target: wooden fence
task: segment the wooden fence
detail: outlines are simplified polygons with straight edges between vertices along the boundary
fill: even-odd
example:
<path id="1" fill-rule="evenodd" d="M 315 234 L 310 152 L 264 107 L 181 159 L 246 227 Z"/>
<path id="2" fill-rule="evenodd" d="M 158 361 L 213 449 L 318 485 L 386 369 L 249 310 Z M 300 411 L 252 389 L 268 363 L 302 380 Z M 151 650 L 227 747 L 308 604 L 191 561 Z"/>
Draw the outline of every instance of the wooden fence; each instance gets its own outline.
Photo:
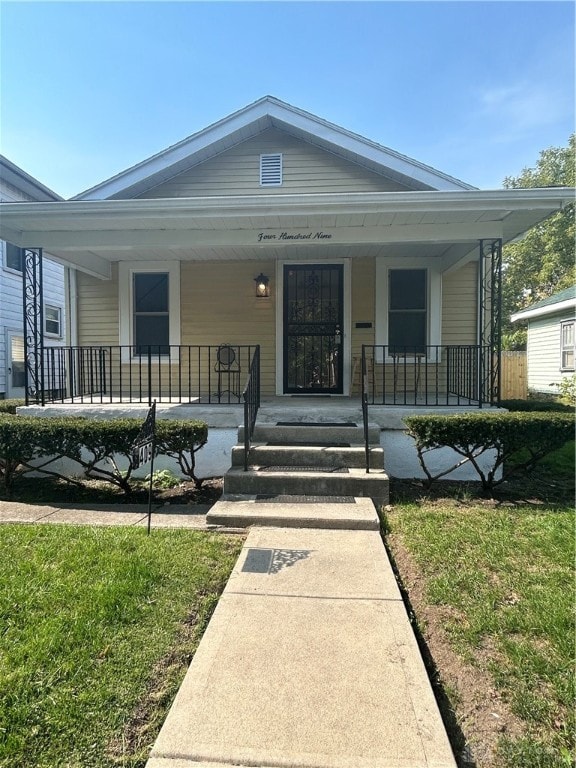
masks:
<path id="1" fill-rule="evenodd" d="M 525 351 L 503 351 L 501 359 L 501 399 L 527 399 L 527 355 Z"/>

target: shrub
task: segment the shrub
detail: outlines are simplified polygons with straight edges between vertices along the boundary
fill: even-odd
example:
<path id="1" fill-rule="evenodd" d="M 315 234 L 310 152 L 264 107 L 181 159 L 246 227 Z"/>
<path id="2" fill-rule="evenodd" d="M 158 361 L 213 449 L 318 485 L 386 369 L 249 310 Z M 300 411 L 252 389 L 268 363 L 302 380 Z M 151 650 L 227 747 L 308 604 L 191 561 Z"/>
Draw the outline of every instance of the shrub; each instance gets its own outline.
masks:
<path id="1" fill-rule="evenodd" d="M 563 378 L 560 383 L 556 385 L 558 387 L 560 396 L 572 407 L 576 406 L 576 374 L 571 375 L 573 376 Z"/>
<path id="2" fill-rule="evenodd" d="M 0 414 L 4 413 L 15 414 L 17 407 L 24 406 L 26 401 L 23 399 L 5 399 L 0 401 Z"/>
<path id="3" fill-rule="evenodd" d="M 138 419 L 97 420 L 79 417 L 50 418 L 18 416 L 3 414 L 0 418 L 0 476 L 6 489 L 10 491 L 16 474 L 34 471 L 60 478 L 72 483 L 80 484 L 77 479 L 62 475 L 56 468 L 56 461 L 63 458 L 74 460 L 79 463 L 86 477 L 106 481 L 118 486 L 128 495 L 131 491 L 130 481 L 134 468 L 132 448 L 143 424 Z M 174 457 L 185 474 L 193 479 L 198 486 L 201 482 L 194 474 L 195 454 L 207 441 L 207 426 L 204 422 L 159 420 L 155 423 L 157 428 L 156 455 L 163 454 Z M 123 471 L 118 464 L 118 458 L 124 459 L 127 468 Z"/>
<path id="4" fill-rule="evenodd" d="M 536 462 L 574 437 L 574 416 L 562 413 L 481 412 L 446 416 L 438 415 L 411 416 L 404 419 L 410 435 L 414 438 L 420 463 L 427 479 L 425 486 L 430 487 L 433 482 L 469 462 L 478 474 L 484 490 L 491 490 L 515 472 L 530 469 Z M 449 447 L 462 458 L 445 470 L 433 476 L 425 462 L 425 453 L 441 447 Z M 494 451 L 494 459 L 490 468 L 485 472 L 478 463 L 479 457 L 488 451 Z M 507 465 L 507 460 L 522 449 L 526 452 L 527 458 L 519 463 Z"/>
<path id="5" fill-rule="evenodd" d="M 568 405 L 551 399 L 547 400 L 530 399 L 526 400 L 514 399 L 500 401 L 500 406 L 510 411 L 541 412 L 571 412 L 574 410 Z"/>

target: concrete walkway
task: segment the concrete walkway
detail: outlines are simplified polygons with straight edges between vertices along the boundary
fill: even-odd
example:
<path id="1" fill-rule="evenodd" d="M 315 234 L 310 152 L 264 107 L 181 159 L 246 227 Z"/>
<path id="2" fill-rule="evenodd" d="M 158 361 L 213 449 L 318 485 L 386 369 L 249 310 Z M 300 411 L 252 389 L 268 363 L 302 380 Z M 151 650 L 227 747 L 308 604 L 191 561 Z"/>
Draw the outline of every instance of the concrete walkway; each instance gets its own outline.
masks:
<path id="1" fill-rule="evenodd" d="M 235 765 L 262 768 L 452 768 L 456 765 L 418 647 L 378 530 L 339 530 L 312 528 L 253 527 L 150 755 L 146 768 L 230 768 Z M 79 523 L 94 525 L 146 525 L 146 505 L 77 508 L 0 502 L 0 522 Z M 203 509 L 184 507 L 156 508 L 152 518 L 153 527 L 190 527 L 208 530 Z"/>

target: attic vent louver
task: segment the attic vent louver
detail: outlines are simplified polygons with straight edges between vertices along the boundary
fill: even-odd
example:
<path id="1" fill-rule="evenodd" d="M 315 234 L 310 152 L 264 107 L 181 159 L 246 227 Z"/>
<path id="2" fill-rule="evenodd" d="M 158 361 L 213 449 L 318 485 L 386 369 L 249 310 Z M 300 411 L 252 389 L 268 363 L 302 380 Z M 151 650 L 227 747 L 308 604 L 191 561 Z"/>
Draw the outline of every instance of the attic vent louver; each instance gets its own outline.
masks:
<path id="1" fill-rule="evenodd" d="M 282 186 L 282 153 L 276 154 L 266 154 L 260 155 L 260 186 Z"/>

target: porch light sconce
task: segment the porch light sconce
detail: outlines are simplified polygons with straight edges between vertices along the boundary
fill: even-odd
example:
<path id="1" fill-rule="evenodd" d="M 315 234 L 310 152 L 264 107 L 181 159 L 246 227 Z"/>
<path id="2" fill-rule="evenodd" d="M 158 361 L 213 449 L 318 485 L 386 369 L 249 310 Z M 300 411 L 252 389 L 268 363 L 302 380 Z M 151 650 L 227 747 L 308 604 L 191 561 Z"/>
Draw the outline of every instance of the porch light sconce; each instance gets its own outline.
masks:
<path id="1" fill-rule="evenodd" d="M 254 279 L 256 284 L 256 298 L 265 298 L 270 296 L 269 279 L 267 276 L 261 273 Z"/>

